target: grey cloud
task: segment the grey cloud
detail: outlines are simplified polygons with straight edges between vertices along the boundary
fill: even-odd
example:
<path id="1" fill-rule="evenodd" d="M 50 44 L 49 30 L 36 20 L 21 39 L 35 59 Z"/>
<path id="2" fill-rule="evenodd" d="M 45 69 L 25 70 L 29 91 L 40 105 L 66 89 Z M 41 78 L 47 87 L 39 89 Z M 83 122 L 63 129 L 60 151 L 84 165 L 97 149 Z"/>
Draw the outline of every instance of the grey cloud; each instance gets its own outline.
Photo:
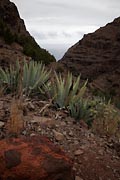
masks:
<path id="1" fill-rule="evenodd" d="M 62 51 L 67 49 L 64 47 L 68 47 L 78 41 L 82 37 L 84 33 L 92 32 L 93 31 L 101 26 L 103 26 L 107 23 L 112 21 L 116 17 L 120 16 L 120 0 L 64 0 L 11 0 L 12 1 L 16 4 L 19 10 L 21 16 L 25 21 L 28 31 L 34 36 L 37 41 L 50 51 L 55 53 L 56 57 L 60 56 L 60 51 L 63 55 Z M 58 56 L 57 54 L 58 51 Z"/>
<path id="2" fill-rule="evenodd" d="M 64 8 L 62 9 L 66 8 L 64 9 L 68 8 L 71 8 L 71 6 L 67 3 L 65 1 L 63 2 L 49 1 L 45 1 L 37 0 L 37 2 L 41 5 L 47 7 L 45 6 L 49 6 L 50 9 L 51 7 L 54 8 L 54 7 L 57 8 Z"/>
<path id="3" fill-rule="evenodd" d="M 31 30 L 31 34 L 35 37 L 38 37 L 39 41 L 40 39 L 43 40 L 53 39 L 62 38 L 70 38 L 76 36 L 82 36 L 83 34 L 83 32 L 81 31 L 76 31 L 68 32 L 62 31 L 56 32 L 58 31 L 50 32 L 52 31 L 48 32 L 41 32 L 38 30 L 39 31 Z"/>

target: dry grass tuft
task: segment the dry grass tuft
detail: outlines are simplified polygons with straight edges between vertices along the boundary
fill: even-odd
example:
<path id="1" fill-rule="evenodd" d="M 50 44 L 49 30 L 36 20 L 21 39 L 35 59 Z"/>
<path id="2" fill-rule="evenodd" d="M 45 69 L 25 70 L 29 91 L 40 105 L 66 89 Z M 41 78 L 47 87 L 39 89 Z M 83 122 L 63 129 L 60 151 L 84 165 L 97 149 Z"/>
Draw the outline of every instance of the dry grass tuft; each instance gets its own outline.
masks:
<path id="1" fill-rule="evenodd" d="M 24 127 L 24 119 L 23 112 L 23 108 L 22 104 L 23 104 L 21 99 L 15 99 L 15 97 L 12 101 L 10 111 L 10 118 L 7 125 L 7 131 L 9 135 L 19 135 L 23 129 Z"/>
<path id="2" fill-rule="evenodd" d="M 93 132 L 95 132 L 97 134 L 110 136 L 113 135 L 117 135 L 118 137 L 120 130 L 119 132 L 120 119 L 120 115 L 119 111 L 114 108 L 115 107 L 110 104 L 104 105 L 106 104 L 99 104 L 99 108 L 97 113 L 96 114 L 95 120 L 93 121 L 92 128 Z"/>

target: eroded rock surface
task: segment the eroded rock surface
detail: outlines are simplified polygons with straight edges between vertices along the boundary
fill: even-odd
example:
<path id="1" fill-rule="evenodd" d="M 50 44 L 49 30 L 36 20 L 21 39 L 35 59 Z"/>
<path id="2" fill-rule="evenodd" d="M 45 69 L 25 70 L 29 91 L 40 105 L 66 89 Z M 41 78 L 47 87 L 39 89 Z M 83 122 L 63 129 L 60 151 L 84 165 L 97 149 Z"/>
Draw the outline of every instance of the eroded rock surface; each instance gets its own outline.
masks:
<path id="1" fill-rule="evenodd" d="M 61 150 L 61 149 L 51 143 L 47 138 L 39 136 L 36 136 L 32 137 L 26 137 L 6 139 L 0 141 L 0 179 L 5 180 L 7 179 L 18 180 L 24 179 L 31 180 L 74 180 L 74 174 L 72 170 L 72 163 L 68 157 Z"/>

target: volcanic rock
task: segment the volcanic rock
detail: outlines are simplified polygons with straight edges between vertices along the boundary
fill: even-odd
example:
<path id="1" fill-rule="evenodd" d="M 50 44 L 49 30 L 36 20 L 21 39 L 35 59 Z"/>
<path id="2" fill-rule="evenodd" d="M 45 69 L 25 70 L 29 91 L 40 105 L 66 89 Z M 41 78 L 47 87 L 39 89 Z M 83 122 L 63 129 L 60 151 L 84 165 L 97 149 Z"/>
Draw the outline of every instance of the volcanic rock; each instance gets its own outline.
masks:
<path id="1" fill-rule="evenodd" d="M 62 141 L 64 139 L 64 135 L 63 134 L 58 132 L 55 130 L 53 130 L 54 136 L 57 141 Z"/>
<path id="2" fill-rule="evenodd" d="M 75 156 L 78 156 L 84 153 L 83 151 L 79 149 L 80 150 L 76 150 L 74 153 Z"/>
<path id="3" fill-rule="evenodd" d="M 25 179 L 30 180 L 60 180 L 74 180 L 74 174 L 72 170 L 72 164 L 69 158 L 57 147 L 50 142 L 47 138 L 38 136 L 32 136 L 34 137 L 30 137 L 24 138 L 26 137 L 6 139 L 0 141 L 0 172 L 0 179 L 4 180 L 8 179 L 17 180 Z"/>
<path id="4" fill-rule="evenodd" d="M 120 90 L 119 92 L 120 86 L 120 17 L 117 17 L 113 22 L 109 23 L 104 27 L 102 27 L 93 33 L 90 33 L 86 35 L 85 34 L 82 40 L 81 40 L 70 48 L 65 54 L 61 60 L 60 63 L 64 64 L 69 70 L 73 72 L 74 75 L 78 75 L 81 74 L 81 78 L 83 79 L 87 79 L 91 82 L 91 87 L 93 87 L 100 90 L 105 91 L 109 90 L 109 92 L 113 95 L 119 94 L 120 96 Z"/>

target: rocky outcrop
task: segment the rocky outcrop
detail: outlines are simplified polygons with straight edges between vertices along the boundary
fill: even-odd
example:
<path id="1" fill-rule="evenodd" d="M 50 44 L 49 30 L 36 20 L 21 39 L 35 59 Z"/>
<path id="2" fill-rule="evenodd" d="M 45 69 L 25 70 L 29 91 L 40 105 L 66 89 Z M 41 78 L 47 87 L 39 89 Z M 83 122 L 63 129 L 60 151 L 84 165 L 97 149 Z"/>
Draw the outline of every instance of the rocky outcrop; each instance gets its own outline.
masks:
<path id="1" fill-rule="evenodd" d="M 40 48 L 39 46 L 34 39 L 29 33 L 26 29 L 23 19 L 21 19 L 18 11 L 17 8 L 14 3 L 13 3 L 8 0 L 0 0 L 0 65 L 6 65 L 10 63 L 14 63 L 18 57 L 18 59 L 23 59 L 24 55 L 25 56 L 29 59 L 31 56 L 34 60 L 38 61 L 42 61 L 47 64 L 51 62 L 55 61 L 55 58 L 44 49 Z"/>
<path id="2" fill-rule="evenodd" d="M 26 29 L 23 19 L 21 19 L 18 11 L 17 8 L 14 3 L 13 3 L 8 0 L 1 0 L 0 3 L 0 17 L 3 21 L 3 22 L 7 24 L 7 25 L 13 33 L 18 33 L 28 36 L 30 35 L 28 31 Z"/>
<path id="3" fill-rule="evenodd" d="M 69 158 L 57 147 L 46 138 L 44 137 L 37 136 L 35 137 L 19 138 L 5 139 L 0 141 L 0 172 L 0 179 L 4 180 L 8 179 L 17 180 L 25 179 L 30 180 L 64 180 L 74 180 L 74 174 L 72 170 L 72 164 Z"/>
<path id="4" fill-rule="evenodd" d="M 69 49 L 65 54 L 61 60 L 60 63 L 64 64 L 65 66 L 66 67 L 76 75 L 81 74 L 82 79 L 89 79 L 89 82 L 92 82 L 92 86 L 94 86 L 102 90 L 107 90 L 108 88 L 111 92 L 111 93 L 115 94 L 119 93 L 120 85 L 120 17 L 108 24 L 104 27 L 102 27 L 93 33 L 88 34 L 84 35 L 83 39 Z"/>

